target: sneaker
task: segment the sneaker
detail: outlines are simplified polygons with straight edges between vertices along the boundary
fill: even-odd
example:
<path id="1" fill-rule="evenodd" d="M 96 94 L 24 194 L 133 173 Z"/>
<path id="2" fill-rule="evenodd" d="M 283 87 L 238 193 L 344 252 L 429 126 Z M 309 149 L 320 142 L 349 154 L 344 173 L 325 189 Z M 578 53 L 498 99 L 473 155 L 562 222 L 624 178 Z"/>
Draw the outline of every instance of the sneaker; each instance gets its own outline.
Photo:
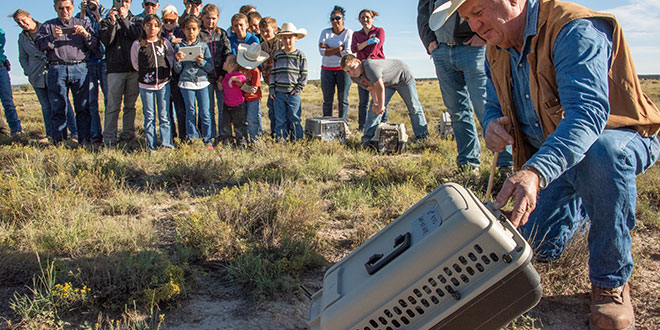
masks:
<path id="1" fill-rule="evenodd" d="M 592 284 L 589 321 L 592 330 L 633 330 L 635 326 L 634 318 L 634 314 L 629 291 L 629 285 L 626 283 L 625 285 L 617 288 L 609 289 L 599 288 Z"/>
<path id="2" fill-rule="evenodd" d="M 455 171 L 454 175 L 460 175 L 458 174 L 469 175 L 473 175 L 478 176 L 479 174 L 479 167 L 468 164 L 463 164 L 465 165 L 459 165 Z"/>
<path id="3" fill-rule="evenodd" d="M 18 132 L 13 132 L 12 131 L 11 136 L 13 140 L 17 140 L 21 139 L 22 135 L 22 131 L 16 131 Z"/>

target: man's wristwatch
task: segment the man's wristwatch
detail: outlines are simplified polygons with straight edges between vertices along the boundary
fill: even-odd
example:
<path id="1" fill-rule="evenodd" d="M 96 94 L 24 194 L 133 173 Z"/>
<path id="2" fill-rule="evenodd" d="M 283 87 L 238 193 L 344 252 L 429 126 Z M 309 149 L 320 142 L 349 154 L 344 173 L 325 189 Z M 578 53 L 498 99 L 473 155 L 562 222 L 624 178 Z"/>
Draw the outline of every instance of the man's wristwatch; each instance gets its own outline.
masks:
<path id="1" fill-rule="evenodd" d="M 538 176 L 539 180 L 539 189 L 545 189 L 546 187 L 546 183 L 544 177 L 539 170 L 532 166 L 528 165 L 523 165 L 521 168 L 521 170 L 526 170 L 530 171 L 534 173 Z"/>

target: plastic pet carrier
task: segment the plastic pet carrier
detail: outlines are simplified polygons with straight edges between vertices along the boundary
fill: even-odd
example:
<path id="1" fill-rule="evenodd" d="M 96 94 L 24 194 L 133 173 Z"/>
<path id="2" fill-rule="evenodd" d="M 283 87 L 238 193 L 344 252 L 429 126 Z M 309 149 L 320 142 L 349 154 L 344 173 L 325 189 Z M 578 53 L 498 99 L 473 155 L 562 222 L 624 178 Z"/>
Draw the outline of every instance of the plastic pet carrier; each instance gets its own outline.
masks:
<path id="1" fill-rule="evenodd" d="M 451 117 L 449 113 L 447 112 L 443 112 L 441 116 L 441 120 L 438 124 L 438 131 L 439 135 L 442 139 L 446 139 L 453 138 L 454 135 L 453 130 Z"/>
<path id="2" fill-rule="evenodd" d="M 341 144 L 345 143 L 347 137 L 350 133 L 348 125 L 342 118 L 332 117 L 319 117 L 315 118 L 310 118 L 306 119 L 304 133 L 309 138 L 313 138 L 320 139 L 324 141 L 337 141 Z"/>
<path id="3" fill-rule="evenodd" d="M 411 208 L 327 271 L 323 281 L 323 288 L 313 295 L 308 322 L 311 330 L 348 329 L 352 330 L 401 329 L 474 330 L 499 329 L 537 304 L 542 294 L 539 275 L 531 264 L 532 250 L 513 226 L 498 212 L 492 213 L 470 192 L 457 184 L 449 183 L 441 186 Z"/>
<path id="4" fill-rule="evenodd" d="M 379 124 L 371 141 L 379 152 L 392 153 L 401 153 L 405 148 L 405 146 L 408 141 L 408 136 L 404 124 L 388 123 Z"/>

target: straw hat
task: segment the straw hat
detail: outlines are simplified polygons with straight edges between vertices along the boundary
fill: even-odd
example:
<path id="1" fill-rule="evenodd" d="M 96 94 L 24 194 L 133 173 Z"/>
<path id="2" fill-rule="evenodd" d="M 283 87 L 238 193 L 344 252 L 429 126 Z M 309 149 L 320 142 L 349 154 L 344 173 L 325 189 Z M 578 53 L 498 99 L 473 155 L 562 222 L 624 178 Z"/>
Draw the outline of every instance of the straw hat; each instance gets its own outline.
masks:
<path id="1" fill-rule="evenodd" d="M 286 35 L 296 35 L 299 39 L 304 38 L 307 34 L 307 33 L 306 29 L 302 28 L 298 29 L 293 23 L 288 22 L 283 24 L 281 28 L 279 33 L 276 33 L 278 37 Z"/>
<path id="2" fill-rule="evenodd" d="M 237 48 L 237 61 L 240 66 L 246 69 L 251 70 L 257 67 L 266 60 L 269 56 L 269 54 L 261 50 L 261 46 L 259 44 L 255 43 L 248 45 L 244 43 L 240 43 Z"/>
<path id="3" fill-rule="evenodd" d="M 429 19 L 429 26 L 431 30 L 435 31 L 439 29 L 444 25 L 447 20 L 466 0 L 451 0 L 444 3 L 436 8 L 431 15 Z"/>

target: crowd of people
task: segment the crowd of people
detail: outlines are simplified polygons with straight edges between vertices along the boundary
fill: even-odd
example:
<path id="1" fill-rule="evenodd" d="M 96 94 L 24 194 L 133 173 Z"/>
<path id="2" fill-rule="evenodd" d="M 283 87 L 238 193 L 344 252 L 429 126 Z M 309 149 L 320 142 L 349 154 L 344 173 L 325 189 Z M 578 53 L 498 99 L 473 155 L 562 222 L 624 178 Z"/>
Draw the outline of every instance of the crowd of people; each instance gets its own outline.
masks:
<path id="1" fill-rule="evenodd" d="M 585 217 L 589 219 L 589 277 L 592 284 L 589 321 L 594 329 L 633 329 L 635 322 L 628 281 L 633 269 L 631 230 L 635 227 L 636 177 L 654 164 L 660 153 L 660 111 L 643 93 L 620 25 L 612 15 L 599 13 L 575 4 L 554 0 L 418 0 L 417 26 L 421 41 L 434 62 L 442 97 L 450 114 L 458 152 L 457 166 L 474 171 L 480 166 L 480 147 L 475 117 L 481 124 L 486 147 L 496 153 L 500 172 L 509 174 L 493 205 L 498 209 L 514 198 L 510 220 L 531 241 L 539 261 L 556 260 Z M 135 139 L 135 104 L 139 94 L 142 100 L 148 149 L 173 148 L 172 138 L 200 139 L 211 148 L 218 140 L 244 147 L 262 134 L 261 117 L 262 80 L 268 84 L 268 112 L 271 136 L 279 140 L 302 138 L 300 94 L 307 82 L 307 60 L 303 51 L 296 48 L 296 41 L 308 33 L 290 22 L 279 25 L 273 17 L 263 17 L 249 4 L 233 15 L 228 30 L 218 27 L 218 7 L 198 0 L 184 0 L 185 10 L 180 16 L 173 4 L 160 9 L 159 0 L 142 0 L 143 13 L 134 16 L 130 11 L 131 0 L 115 0 L 113 8 L 106 10 L 95 0 L 86 0 L 75 18 L 73 0 L 53 0 L 58 17 L 40 24 L 22 9 L 12 15 L 23 31 L 19 37 L 20 63 L 41 104 L 47 134 L 55 144 L 75 133 L 82 143 L 113 145 L 120 139 Z M 335 91 L 339 118 L 347 119 L 349 87 L 353 81 L 359 86 L 358 126 L 364 131 L 362 143 L 369 143 L 379 123 L 387 120 L 387 103 L 395 92 L 399 93 L 407 107 L 415 138 L 425 139 L 429 131 L 411 71 L 403 61 L 384 57 L 385 30 L 372 24 L 379 13 L 366 8 L 357 15 L 363 28 L 355 32 L 344 26 L 345 10 L 336 5 L 330 13 L 330 27 L 321 31 L 318 48 L 322 57 L 321 84 L 324 116 L 332 116 Z M 0 95 L 9 127 L 0 119 L 0 133 L 19 137 L 23 129 L 13 104 L 8 73 L 10 66 L 2 50 L 0 57 Z M 104 95 L 105 109 L 102 127 L 98 109 L 99 89 Z M 0 28 L 0 50 L 4 49 L 6 37 Z M 122 130 L 118 137 L 118 117 L 123 110 Z"/>
<path id="2" fill-rule="evenodd" d="M 263 131 L 260 106 L 263 88 L 268 87 L 267 105 L 271 137 L 280 140 L 295 140 L 303 137 L 300 94 L 307 83 L 307 59 L 304 52 L 295 46 L 298 39 L 306 37 L 307 31 L 289 22 L 279 25 L 274 17 L 262 17 L 252 5 L 244 5 L 231 19 L 231 24 L 226 30 L 218 25 L 219 9 L 215 4 L 202 4 L 202 0 L 184 0 L 185 10 L 181 15 L 173 4 L 162 6 L 158 0 L 142 0 L 142 13 L 135 15 L 130 11 L 131 0 L 113 1 L 113 8 L 107 9 L 97 0 L 83 0 L 79 5 L 80 10 L 74 17 L 74 0 L 53 0 L 57 17 L 40 24 L 25 10 L 16 10 L 12 16 L 22 30 L 19 39 L 20 63 L 41 104 L 46 135 L 53 144 L 75 137 L 81 144 L 112 147 L 120 141 L 130 141 L 136 138 L 135 122 L 137 97 L 141 98 L 147 149 L 174 148 L 174 137 L 184 140 L 200 139 L 211 149 L 219 142 L 231 143 L 243 147 L 259 138 Z M 367 145 L 378 123 L 387 121 L 386 105 L 399 83 L 400 78 L 390 74 L 389 68 L 395 68 L 406 78 L 401 86 L 413 83 L 405 95 L 416 137 L 423 140 L 428 134 L 425 117 L 414 87 L 414 80 L 408 67 L 399 60 L 393 67 L 383 54 L 384 30 L 373 25 L 377 11 L 364 9 L 358 15 L 362 28 L 355 33 L 344 26 L 345 9 L 335 5 L 330 14 L 330 27 L 322 31 L 319 40 L 319 50 L 322 56 L 321 87 L 323 94 L 323 116 L 332 116 L 333 100 L 336 87 L 338 117 L 348 120 L 348 92 L 353 79 L 359 86 L 359 129 L 366 131 L 363 140 Z M 9 90 L 0 92 L 10 128 L 2 131 L 19 137 L 22 131 Z M 365 82 L 365 75 L 352 76 L 341 64 L 343 57 L 356 53 L 357 59 L 378 70 L 368 70 L 370 84 Z M 385 109 L 382 114 L 369 115 L 369 96 L 377 109 Z M 100 92 L 105 106 L 102 119 L 99 110 Z M 120 132 L 118 125 L 120 113 L 122 126 Z M 9 76 L 0 72 L 0 78 Z"/>

